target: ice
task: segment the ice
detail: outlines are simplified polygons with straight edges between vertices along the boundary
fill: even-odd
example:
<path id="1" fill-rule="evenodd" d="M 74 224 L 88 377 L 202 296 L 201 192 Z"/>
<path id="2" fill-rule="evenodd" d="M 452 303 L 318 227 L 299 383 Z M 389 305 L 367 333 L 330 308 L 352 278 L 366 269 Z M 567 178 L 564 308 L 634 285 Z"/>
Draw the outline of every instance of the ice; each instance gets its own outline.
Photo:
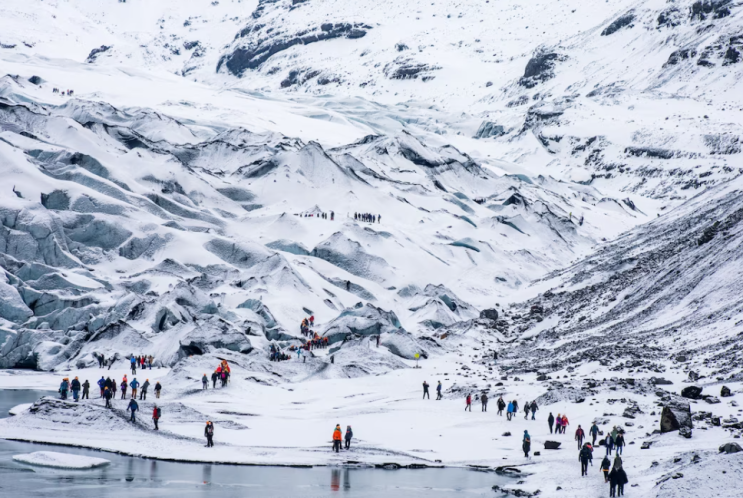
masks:
<path id="1" fill-rule="evenodd" d="M 86 456 L 63 453 L 46 451 L 39 451 L 34 453 L 14 455 L 13 460 L 30 465 L 66 469 L 86 470 L 107 465 L 111 462 L 105 459 Z"/>

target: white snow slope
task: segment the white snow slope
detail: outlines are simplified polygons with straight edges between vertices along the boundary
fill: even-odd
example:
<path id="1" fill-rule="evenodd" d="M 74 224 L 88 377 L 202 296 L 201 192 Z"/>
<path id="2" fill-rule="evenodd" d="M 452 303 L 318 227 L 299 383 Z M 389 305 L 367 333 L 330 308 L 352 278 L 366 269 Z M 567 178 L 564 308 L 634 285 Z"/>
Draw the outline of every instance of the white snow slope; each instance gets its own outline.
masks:
<path id="1" fill-rule="evenodd" d="M 85 446 L 157 458 L 254 464 L 469 465 L 519 468 L 521 479 L 506 488 L 546 496 L 595 496 L 606 491 L 598 475 L 580 480 L 571 435 L 578 425 L 623 426 L 628 441 L 624 461 L 632 496 L 740 496 L 740 454 L 718 454 L 718 446 L 740 439 L 741 242 L 741 4 L 727 0 L 519 2 L 515 1 L 345 2 L 335 0 L 179 1 L 8 0 L 0 5 L 0 368 L 0 387 L 59 387 L 60 375 L 95 381 L 101 373 L 120 382 L 131 354 L 154 355 L 156 369 L 138 375 L 164 383 L 162 431 L 150 431 L 154 400 L 142 401 L 138 423 L 128 425 L 125 400 L 108 410 L 98 398 L 80 403 L 45 398 L 0 423 L 0 437 Z M 539 401 L 541 421 L 505 420 L 494 413 L 495 398 Z M 690 403 L 691 439 L 658 429 L 662 408 Z M 300 321 L 311 314 L 330 347 L 297 357 Z M 356 440 L 350 453 L 330 454 L 328 444 L 334 424 L 353 425 Z M 203 393 L 200 380 L 224 359 L 232 364 L 232 383 Z M 572 424 L 565 436 L 550 436 L 544 421 L 549 412 L 568 413 Z M 467 393 L 492 399 L 489 412 L 462 412 Z M 444 400 L 419 400 L 422 381 L 444 384 Z M 204 420 L 215 421 L 218 445 L 207 452 L 202 440 Z M 520 442 L 526 428 L 539 455 L 524 460 Z M 686 383 L 705 389 L 695 400 L 678 396 Z M 268 361 L 271 346 L 291 355 L 290 361 Z M 111 370 L 95 370 L 97 354 L 114 361 Z M 542 450 L 542 442 L 556 438 L 564 443 L 559 451 Z M 360 221 L 358 213 L 374 214 L 376 222 Z"/>

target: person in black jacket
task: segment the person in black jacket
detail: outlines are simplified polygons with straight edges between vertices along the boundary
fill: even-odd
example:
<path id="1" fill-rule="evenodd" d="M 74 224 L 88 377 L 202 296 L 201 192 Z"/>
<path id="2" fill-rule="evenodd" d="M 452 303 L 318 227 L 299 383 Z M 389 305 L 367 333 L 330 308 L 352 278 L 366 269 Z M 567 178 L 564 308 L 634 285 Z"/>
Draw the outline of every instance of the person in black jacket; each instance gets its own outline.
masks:
<path id="1" fill-rule="evenodd" d="M 107 408 L 112 408 L 111 401 L 112 397 L 112 393 L 110 389 L 108 388 L 104 388 L 104 392 L 105 406 Z"/>
<path id="2" fill-rule="evenodd" d="M 82 395 L 82 399 L 89 399 L 89 393 L 90 385 L 88 380 L 84 380 L 86 381 L 82 384 L 83 391 Z"/>
<path id="3" fill-rule="evenodd" d="M 622 467 L 618 467 L 614 466 L 609 474 L 610 490 L 610 497 L 623 496 L 623 491 L 624 485 L 628 483 L 628 479 L 626 473 Z"/>
<path id="4" fill-rule="evenodd" d="M 587 470 L 590 461 L 592 465 L 592 452 L 586 443 L 580 451 L 579 454 L 579 460 L 581 463 L 581 475 L 586 476 L 588 471 Z"/>
<path id="5" fill-rule="evenodd" d="M 204 433 L 207 439 L 207 447 L 212 447 L 214 446 L 213 442 L 214 428 L 213 424 L 211 421 L 207 421 Z"/>
<path id="6" fill-rule="evenodd" d="M 345 449 L 348 450 L 350 449 L 351 440 L 353 436 L 353 434 L 350 424 L 347 428 L 345 435 Z"/>
<path id="7" fill-rule="evenodd" d="M 212 373 L 211 377 L 213 385 L 213 389 L 217 388 L 216 387 L 216 383 L 218 378 L 216 371 Z"/>
<path id="8" fill-rule="evenodd" d="M 147 391 L 150 385 L 149 381 L 147 378 L 146 381 L 142 384 L 140 392 L 140 400 L 146 400 Z"/>
<path id="9" fill-rule="evenodd" d="M 502 413 L 505 408 L 506 408 L 506 404 L 502 397 L 501 395 L 497 401 L 498 415 L 502 416 Z"/>
<path id="10" fill-rule="evenodd" d="M 73 394 L 73 398 L 77 403 L 79 400 L 79 392 L 81 388 L 81 386 L 80 382 L 76 376 L 72 381 L 71 384 L 71 389 Z"/>
<path id="11" fill-rule="evenodd" d="M 608 477 L 611 465 L 611 463 L 608 457 L 609 456 L 605 456 L 601 463 L 601 467 L 600 469 L 603 474 L 604 474 L 605 482 L 606 483 L 610 482 Z"/>
<path id="12" fill-rule="evenodd" d="M 553 427 L 555 420 L 554 416 L 553 416 L 552 412 L 550 412 L 548 418 L 548 422 L 551 435 L 553 432 Z"/>

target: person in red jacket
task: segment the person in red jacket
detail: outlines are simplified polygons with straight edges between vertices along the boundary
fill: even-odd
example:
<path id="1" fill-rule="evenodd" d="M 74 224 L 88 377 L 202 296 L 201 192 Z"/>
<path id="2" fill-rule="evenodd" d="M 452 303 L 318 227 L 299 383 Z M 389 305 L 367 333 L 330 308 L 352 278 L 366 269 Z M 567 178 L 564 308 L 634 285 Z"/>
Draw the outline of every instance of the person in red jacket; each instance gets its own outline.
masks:
<path id="1" fill-rule="evenodd" d="M 310 324 L 310 326 L 314 325 L 314 319 L 315 321 L 314 315 L 312 315 L 309 320 Z"/>
<path id="2" fill-rule="evenodd" d="M 585 437 L 585 435 L 584 431 L 579 424 L 578 428 L 575 433 L 575 439 L 578 443 L 578 447 L 579 451 L 582 447 L 582 444 Z"/>
<path id="3" fill-rule="evenodd" d="M 342 435 L 341 428 L 340 424 L 337 424 L 333 433 L 333 450 L 336 452 L 340 452 L 342 439 Z"/>
<path id="4" fill-rule="evenodd" d="M 471 396 L 469 393 L 466 398 L 466 402 L 465 411 L 469 410 L 471 413 Z"/>
<path id="5" fill-rule="evenodd" d="M 569 424 L 567 416 L 563 414 L 562 419 L 562 433 L 564 434 L 566 431 L 566 429 Z"/>
<path id="6" fill-rule="evenodd" d="M 159 430 L 158 423 L 158 421 L 160 417 L 160 409 L 155 405 L 153 410 L 153 414 L 152 417 L 155 427 L 154 431 L 155 430 Z"/>

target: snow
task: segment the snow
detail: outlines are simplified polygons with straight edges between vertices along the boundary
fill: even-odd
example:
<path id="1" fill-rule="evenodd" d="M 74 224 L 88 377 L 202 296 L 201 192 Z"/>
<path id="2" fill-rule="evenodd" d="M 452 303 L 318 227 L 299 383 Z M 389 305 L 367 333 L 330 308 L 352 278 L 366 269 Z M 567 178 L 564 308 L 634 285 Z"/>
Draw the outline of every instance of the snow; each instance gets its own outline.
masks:
<path id="1" fill-rule="evenodd" d="M 111 462 L 105 459 L 64 453 L 44 451 L 39 451 L 27 454 L 14 455 L 13 460 L 30 465 L 66 469 L 74 469 L 79 470 L 90 469 L 107 465 Z"/>
<path id="2" fill-rule="evenodd" d="M 14 416 L 26 411 L 34 404 L 30 403 L 22 403 L 24 404 L 20 404 L 13 407 L 8 411 L 9 415 Z"/>

